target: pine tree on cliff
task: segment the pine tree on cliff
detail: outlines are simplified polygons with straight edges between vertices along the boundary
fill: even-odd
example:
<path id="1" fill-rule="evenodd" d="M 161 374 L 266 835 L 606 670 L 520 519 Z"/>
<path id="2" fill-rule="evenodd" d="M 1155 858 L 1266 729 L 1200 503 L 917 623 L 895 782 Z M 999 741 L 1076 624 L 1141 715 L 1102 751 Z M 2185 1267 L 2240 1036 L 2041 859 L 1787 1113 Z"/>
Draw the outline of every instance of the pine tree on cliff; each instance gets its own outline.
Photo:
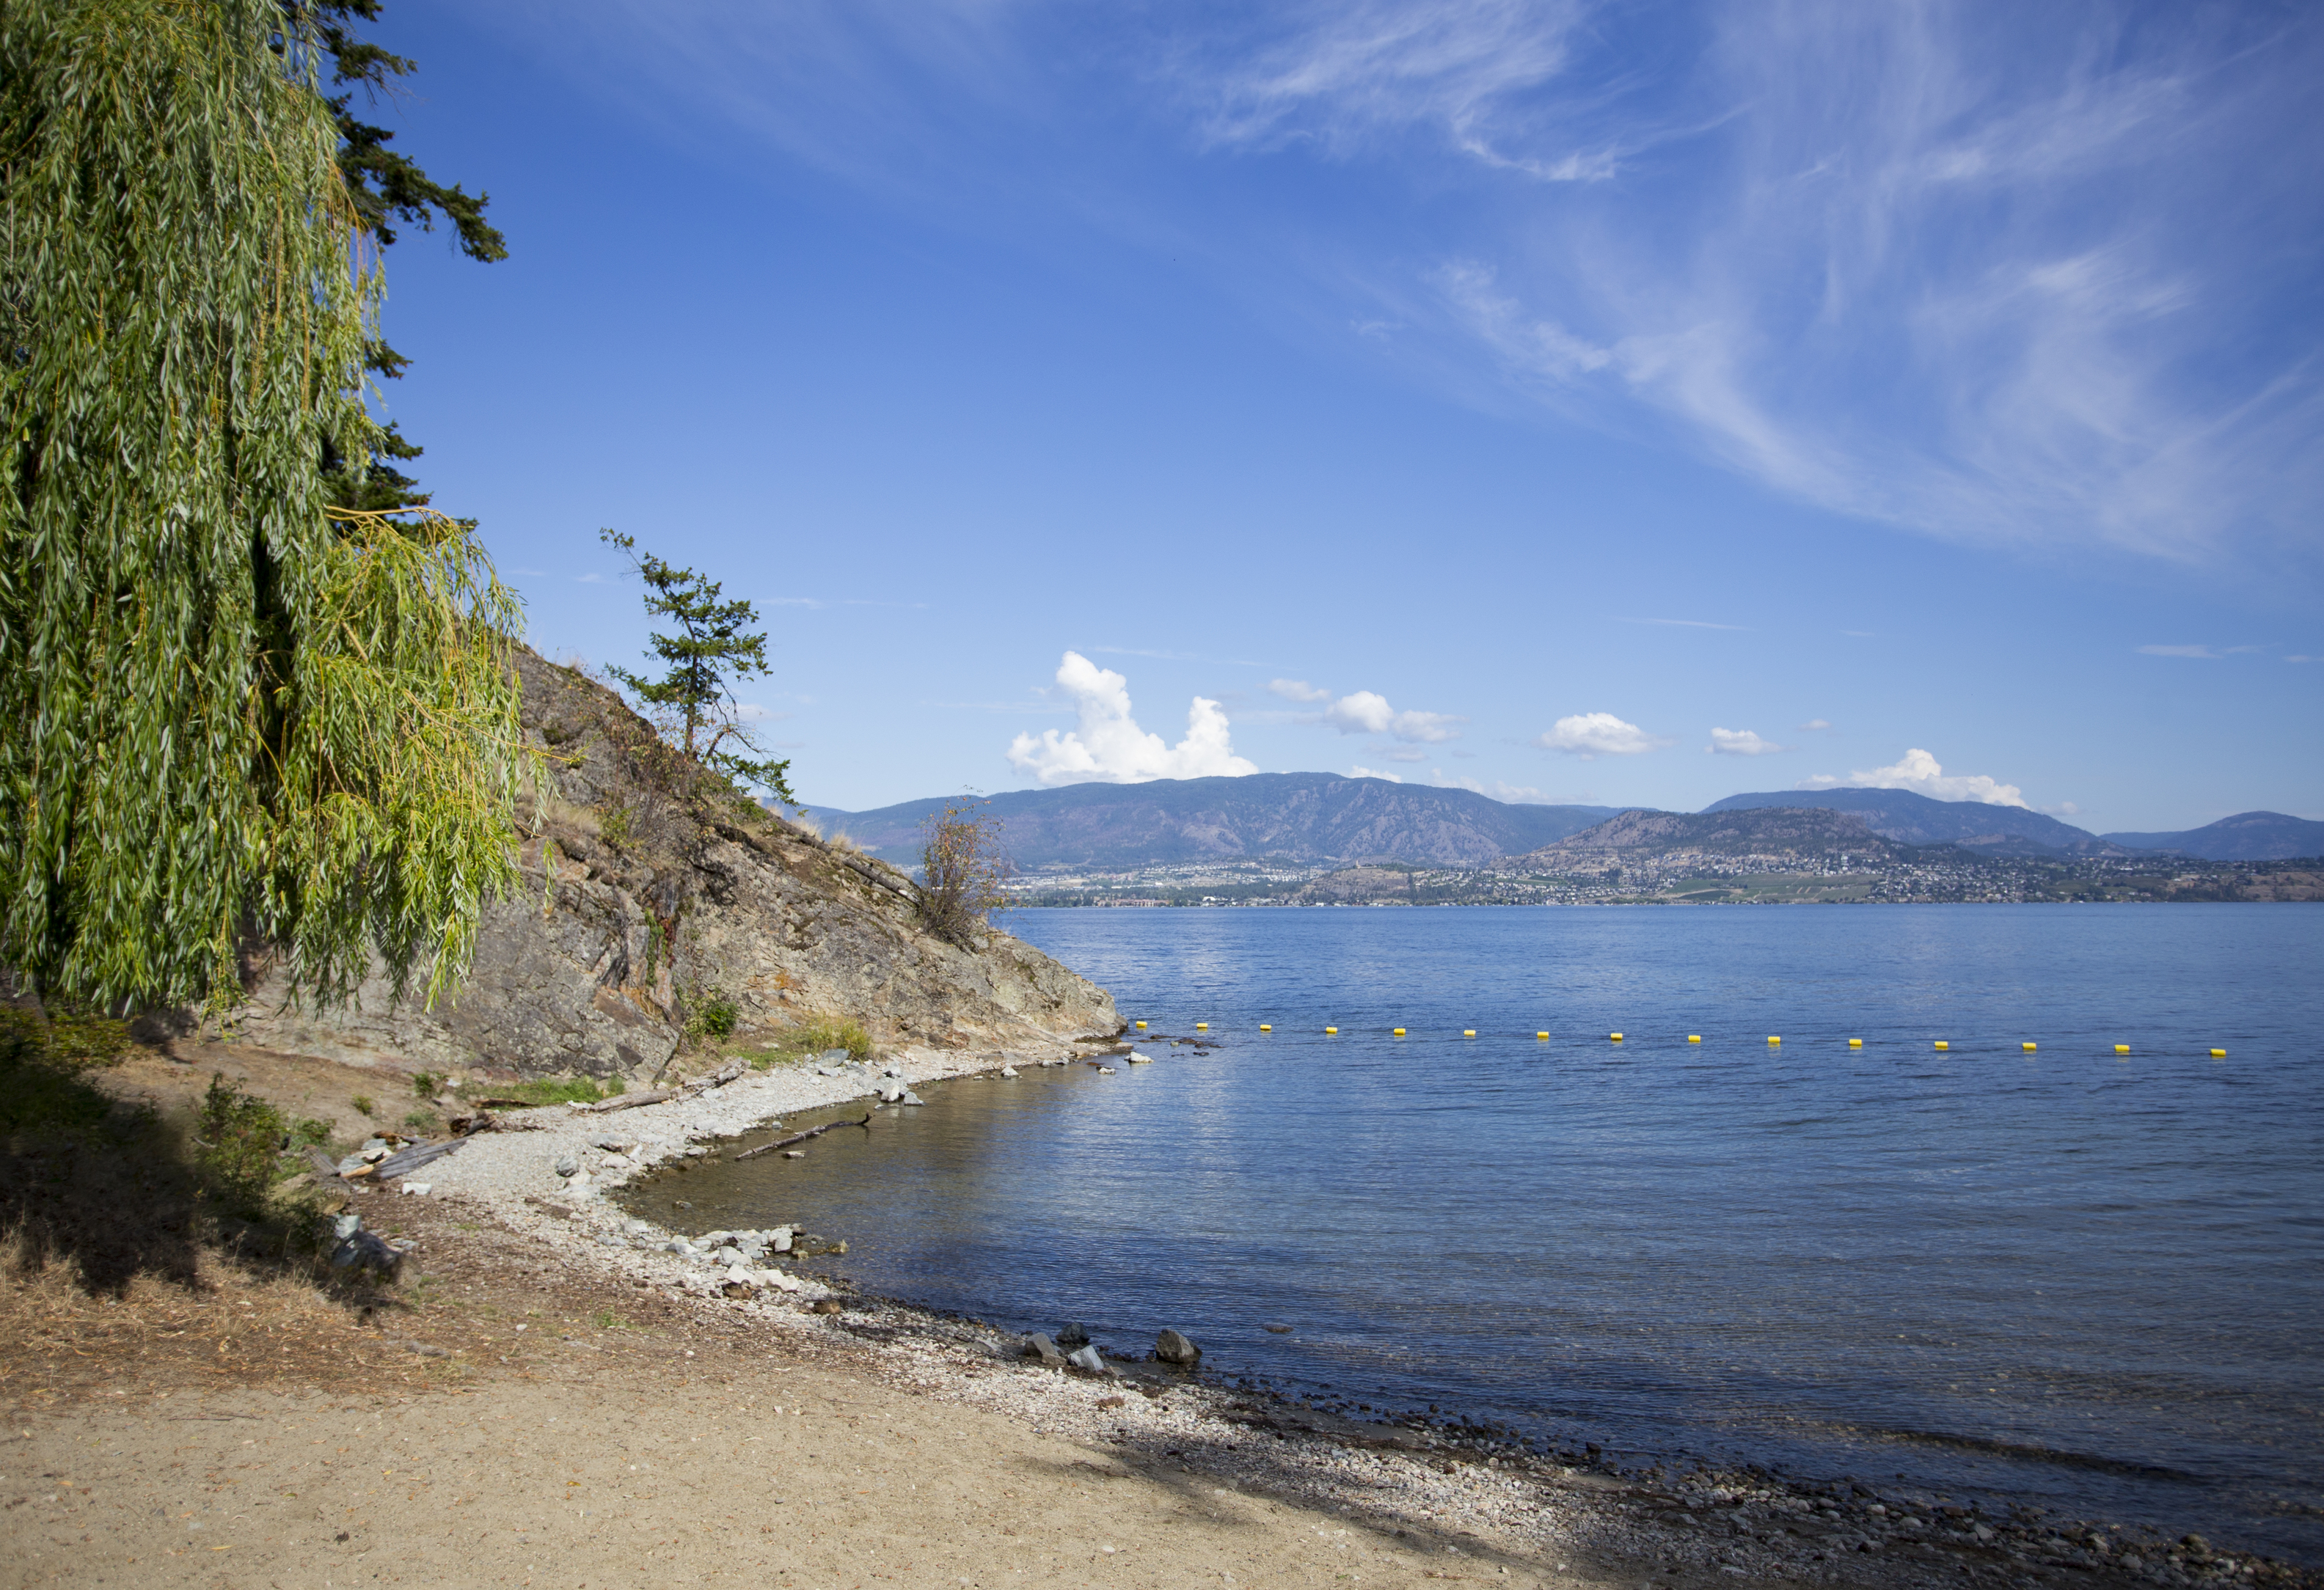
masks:
<path id="1" fill-rule="evenodd" d="M 328 47 L 315 14 L 263 0 L 11 0 L 0 23 L 0 963 L 49 998 L 113 1008 L 236 996 L 242 948 L 258 939 L 284 946 L 300 992 L 328 1000 L 348 991 L 374 953 L 435 994 L 466 965 L 484 897 L 510 885 L 518 742 L 510 653 L 520 614 L 466 526 L 422 510 L 394 516 L 335 502 L 330 459 L 358 481 L 388 449 L 363 402 L 365 372 L 381 363 L 379 233 L 406 188 L 350 183 L 343 118 L 318 78 Z"/>
<path id="2" fill-rule="evenodd" d="M 733 786 L 757 785 L 789 805 L 799 804 L 786 781 L 789 761 L 766 758 L 734 694 L 734 683 L 767 674 L 765 633 L 752 629 L 760 616 L 748 600 L 723 600 L 723 584 L 688 568 L 680 568 L 650 553 L 640 555 L 633 538 L 605 528 L 600 538 L 626 555 L 645 587 L 644 602 L 650 617 L 672 622 L 675 632 L 650 632 L 650 653 L 667 666 L 663 676 L 656 680 L 614 666 L 605 671 L 641 701 L 674 751 Z"/>

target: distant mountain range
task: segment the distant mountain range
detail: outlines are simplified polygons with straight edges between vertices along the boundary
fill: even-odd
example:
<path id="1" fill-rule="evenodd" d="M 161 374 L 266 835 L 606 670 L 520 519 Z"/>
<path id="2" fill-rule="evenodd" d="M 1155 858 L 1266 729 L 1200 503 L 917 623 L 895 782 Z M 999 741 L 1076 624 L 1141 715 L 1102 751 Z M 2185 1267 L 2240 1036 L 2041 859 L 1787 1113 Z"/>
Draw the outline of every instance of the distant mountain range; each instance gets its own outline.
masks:
<path id="1" fill-rule="evenodd" d="M 1310 867 L 1391 860 L 1432 867 L 1476 867 L 1552 847 L 1609 850 L 1634 847 L 1850 849 L 1858 833 L 1904 846 L 1954 845 L 1986 857 L 2096 858 L 2163 850 L 2209 860 L 2281 859 L 2324 853 L 2324 823 L 2272 813 L 2248 813 L 2183 832 L 2096 834 L 2025 808 L 1936 800 L 1906 791 L 1857 789 L 1766 792 L 1731 795 L 1692 815 L 1603 806 L 1508 804 L 1469 791 L 1317 773 L 1291 773 L 1012 791 L 990 797 L 1015 863 L 1023 870 L 1107 869 L 1217 862 L 1273 860 Z M 926 818 L 947 802 L 930 798 L 864 812 L 813 809 L 825 833 L 844 832 L 873 854 L 908 868 L 918 862 Z M 1799 819 L 1720 825 L 1691 820 L 1773 809 L 1800 813 Z"/>
<path id="2" fill-rule="evenodd" d="M 1593 856 L 1617 852 L 1630 855 L 1676 850 L 1736 855 L 1849 855 L 1857 859 L 1887 859 L 1907 847 L 1874 833 L 1862 813 L 1813 808 L 1748 807 L 1688 814 L 1634 809 L 1520 857 L 1504 859 L 1498 867 L 1512 871 L 1552 871 Z"/>
<path id="3" fill-rule="evenodd" d="M 1873 832 L 1908 845 L 1954 844 L 1984 855 L 2061 857 L 2126 854 L 2128 848 L 2041 813 L 2023 808 L 1969 802 L 1944 802 L 1905 791 L 1849 789 L 1757 793 L 1732 795 L 1704 809 L 1711 813 L 1772 807 L 1827 809 L 1858 814 Z"/>
<path id="4" fill-rule="evenodd" d="M 2173 851 L 2209 860 L 2271 860 L 2324 855 L 2324 823 L 2269 812 L 2249 812 L 2225 818 L 2196 830 L 2170 832 L 2115 832 L 2101 836 L 2109 841 L 2138 849 Z"/>
<path id="5" fill-rule="evenodd" d="M 1309 867 L 1386 859 L 1452 867 L 1481 865 L 1503 855 L 1524 852 L 1603 821 L 1620 807 L 1509 804 L 1468 791 L 1316 773 L 1290 773 L 1118 785 L 1093 783 L 993 795 L 989 809 L 1005 821 L 1005 843 L 1019 869 L 1118 869 L 1190 863 L 1275 859 Z M 843 832 L 872 854 L 903 866 L 918 863 L 926 818 L 947 802 L 930 798 L 862 813 L 814 808 L 813 814 L 826 834 Z"/>

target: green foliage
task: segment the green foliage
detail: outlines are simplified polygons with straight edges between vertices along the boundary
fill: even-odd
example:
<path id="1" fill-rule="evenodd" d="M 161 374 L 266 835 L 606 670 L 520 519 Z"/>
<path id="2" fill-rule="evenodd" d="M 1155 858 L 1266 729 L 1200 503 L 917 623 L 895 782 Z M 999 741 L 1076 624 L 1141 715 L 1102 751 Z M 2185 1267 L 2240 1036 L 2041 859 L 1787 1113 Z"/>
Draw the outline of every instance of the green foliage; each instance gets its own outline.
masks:
<path id="1" fill-rule="evenodd" d="M 437 183 L 411 160 L 389 149 L 394 133 L 364 121 L 355 113 L 358 89 L 367 105 L 400 91 L 399 80 L 415 70 L 417 63 L 357 36 L 352 23 L 378 20 L 380 0 L 279 0 L 292 38 L 311 28 L 314 49 L 330 60 L 330 87 L 346 91 L 328 96 L 326 102 L 338 134 L 337 161 L 345 188 L 364 229 L 383 251 L 398 241 L 394 221 L 432 231 L 438 214 L 453 225 L 462 253 L 484 263 L 506 258 L 505 238 L 484 218 L 490 198 Z M 392 422 L 377 437 L 368 460 L 349 459 L 327 444 L 323 469 L 327 498 L 335 506 L 375 511 L 425 506 L 430 497 L 395 465 L 422 455 Z M 365 364 L 372 372 L 385 379 L 400 379 L 410 362 L 374 333 L 365 347 Z"/>
<path id="2" fill-rule="evenodd" d="M 237 1212 L 254 1215 L 263 1213 L 273 1182 L 281 1175 L 288 1135 L 282 1113 L 268 1101 L 225 1083 L 222 1073 L 215 1073 L 201 1105 L 196 1133 L 196 1166 L 209 1194 Z"/>
<path id="3" fill-rule="evenodd" d="M 605 528 L 600 538 L 625 554 L 646 587 L 645 606 L 650 618 L 673 621 L 676 633 L 651 632 L 650 651 L 668 667 L 659 681 L 612 666 L 605 671 L 643 703 L 673 749 L 693 763 L 740 786 L 757 785 L 790 805 L 798 804 L 786 781 L 789 760 L 769 760 L 742 719 L 732 685 L 736 682 L 767 674 L 765 633 L 750 629 L 760 620 L 754 606 L 746 600 L 721 601 L 723 584 L 692 570 L 678 568 L 650 554 L 639 555 L 633 538 Z"/>
<path id="4" fill-rule="evenodd" d="M 739 1003 L 730 995 L 719 988 L 696 991 L 690 1001 L 687 1029 L 690 1034 L 724 1039 L 733 1034 L 739 1022 L 741 1010 Z"/>
<path id="5" fill-rule="evenodd" d="M 787 1059 L 795 1059 L 835 1049 L 846 1049 L 853 1059 L 868 1062 L 873 1052 L 872 1039 L 860 1021 L 822 1021 L 788 1030 L 769 1048 Z"/>
<path id="6" fill-rule="evenodd" d="M 567 1103 L 592 1103 L 625 1093 L 627 1085 L 618 1076 L 601 1082 L 586 1077 L 566 1079 L 533 1079 L 494 1090 L 493 1098 L 513 1099 L 527 1107 L 541 1107 Z"/>
<path id="7" fill-rule="evenodd" d="M 238 997 L 238 949 L 253 933 L 288 946 L 294 991 L 327 1001 L 345 997 L 376 949 L 400 987 L 419 971 L 433 998 L 466 966 L 483 901 L 514 881 L 515 684 L 507 662 L 519 613 L 465 524 L 426 513 L 410 524 L 327 505 L 325 457 L 367 461 L 382 446 L 361 394 L 383 279 L 338 163 L 339 131 L 315 80 L 316 41 L 268 0 L 33 0 L 0 8 L 0 159 L 5 161 L 6 221 L 0 236 L 0 955 L 42 992 L 106 1008 Z"/>
<path id="8" fill-rule="evenodd" d="M 934 934 L 965 947 L 973 947 L 978 932 L 988 925 L 990 912 L 1006 901 L 1001 887 L 1014 871 L 1001 844 L 1003 820 L 990 811 L 987 801 L 954 800 L 925 819 L 919 912 L 924 925 Z"/>
<path id="9" fill-rule="evenodd" d="M 423 1070 L 411 1074 L 411 1086 L 414 1096 L 423 1099 L 433 1098 L 441 1085 L 441 1080 L 433 1073 Z"/>
<path id="10" fill-rule="evenodd" d="M 321 1147 L 328 1144 L 332 1135 L 331 1123 L 318 1118 L 300 1118 L 290 1125 L 288 1149 L 301 1150 L 311 1147 Z"/>
<path id="11" fill-rule="evenodd" d="M 402 1126 L 411 1131 L 426 1131 L 433 1129 L 438 1124 L 438 1118 L 434 1112 L 427 1110 L 413 1110 L 403 1116 L 401 1123 Z"/>
<path id="12" fill-rule="evenodd" d="M 599 821 L 599 835 L 604 841 L 618 848 L 627 846 L 632 841 L 632 815 L 631 809 L 625 805 L 616 805 L 602 813 Z"/>
<path id="13" fill-rule="evenodd" d="M 375 1107 L 375 1100 L 367 1095 L 356 1094 L 350 1097 L 350 1105 L 360 1114 L 367 1117 L 373 1114 Z"/>
<path id="14" fill-rule="evenodd" d="M 125 1025 L 115 1020 L 70 1016 L 48 1020 L 36 1011 L 0 1005 L 0 1132 L 90 1129 L 103 1122 L 115 1107 L 113 1101 L 87 1080 L 86 1072 L 118 1062 L 130 1044 Z"/>

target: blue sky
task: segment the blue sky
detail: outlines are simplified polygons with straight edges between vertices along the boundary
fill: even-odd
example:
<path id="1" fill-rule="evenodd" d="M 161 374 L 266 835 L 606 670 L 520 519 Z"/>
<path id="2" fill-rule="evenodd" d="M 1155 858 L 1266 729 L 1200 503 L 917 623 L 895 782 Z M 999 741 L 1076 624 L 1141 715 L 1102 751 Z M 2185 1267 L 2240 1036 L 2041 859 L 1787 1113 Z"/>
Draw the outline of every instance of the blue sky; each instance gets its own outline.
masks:
<path id="1" fill-rule="evenodd" d="M 390 253 L 387 332 L 416 363 L 385 395 L 443 509 L 476 517 L 547 654 L 634 664 L 646 624 L 598 526 L 718 575 L 769 618 L 776 676 L 747 691 L 808 803 L 852 810 L 964 788 L 1224 771 L 1359 768 L 1517 798 L 1694 808 L 1735 791 L 1858 781 L 2030 804 L 2098 830 L 2181 828 L 2254 807 L 2324 817 L 2324 136 L 2307 109 L 2324 70 L 2324 19 L 2309 5 L 1361 4 L 1161 7 L 980 1 L 390 3 L 377 37 L 420 61 L 412 93 L 383 115 L 436 177 L 489 189 L 512 258 L 479 267 L 416 232 Z"/>

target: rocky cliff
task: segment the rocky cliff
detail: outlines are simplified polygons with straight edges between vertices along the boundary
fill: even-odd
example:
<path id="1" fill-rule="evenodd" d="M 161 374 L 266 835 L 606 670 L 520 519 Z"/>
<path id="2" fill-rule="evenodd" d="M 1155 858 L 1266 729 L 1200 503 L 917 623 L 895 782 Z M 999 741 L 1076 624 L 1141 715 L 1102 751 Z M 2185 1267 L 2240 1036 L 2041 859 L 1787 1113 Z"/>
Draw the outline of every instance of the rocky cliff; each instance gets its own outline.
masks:
<path id="1" fill-rule="evenodd" d="M 951 1048 L 1034 1046 L 1121 1028 L 1111 995 L 1031 947 L 996 931 L 973 947 L 955 946 L 920 929 L 915 886 L 900 871 L 756 809 L 706 808 L 670 787 L 669 761 L 652 754 L 650 729 L 605 688 L 528 652 L 521 655 L 523 731 L 543 760 L 538 790 L 523 803 L 522 880 L 515 896 L 488 906 L 472 972 L 454 996 L 429 1010 L 374 978 L 344 1010 L 306 1013 L 284 1007 L 281 972 L 260 968 L 249 1001 L 229 1025 L 240 1043 L 410 1069 L 475 1069 L 521 1075 L 650 1076 L 663 1068 L 705 1016 L 732 1004 L 736 1045 L 816 1022 L 860 1020 L 878 1042 Z"/>

